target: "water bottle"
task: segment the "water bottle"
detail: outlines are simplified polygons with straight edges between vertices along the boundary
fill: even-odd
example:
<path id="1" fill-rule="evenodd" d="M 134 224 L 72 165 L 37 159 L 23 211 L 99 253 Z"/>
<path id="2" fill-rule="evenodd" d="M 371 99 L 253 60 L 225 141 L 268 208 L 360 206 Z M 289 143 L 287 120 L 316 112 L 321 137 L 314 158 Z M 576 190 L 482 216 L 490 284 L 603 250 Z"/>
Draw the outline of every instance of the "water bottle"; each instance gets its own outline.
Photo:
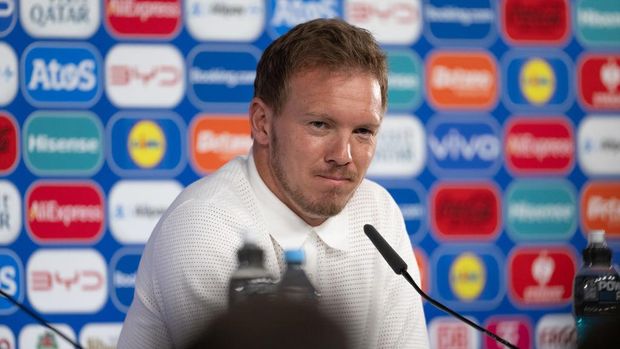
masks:
<path id="1" fill-rule="evenodd" d="M 590 330 L 594 329 L 603 321 L 609 321 L 620 316 L 620 276 L 616 267 L 611 263 L 612 253 L 605 240 L 605 234 L 603 230 L 591 231 L 588 237 L 588 244 L 583 251 L 583 265 L 576 275 L 574 282 L 574 313 L 576 322 L 578 342 L 582 342 Z"/>
<path id="2" fill-rule="evenodd" d="M 267 297 L 275 293 L 275 281 L 264 266 L 264 251 L 258 246 L 254 235 L 250 233 L 246 233 L 244 237 L 244 243 L 237 253 L 238 263 L 238 269 L 234 272 L 230 278 L 228 300 L 230 306 L 236 305 L 245 302 L 253 297 L 262 296 Z"/>
<path id="3" fill-rule="evenodd" d="M 318 293 L 305 272 L 302 268 L 305 256 L 303 250 L 285 250 L 286 269 L 278 286 L 278 295 L 287 300 L 306 302 L 313 304 L 318 303 L 319 294 Z"/>

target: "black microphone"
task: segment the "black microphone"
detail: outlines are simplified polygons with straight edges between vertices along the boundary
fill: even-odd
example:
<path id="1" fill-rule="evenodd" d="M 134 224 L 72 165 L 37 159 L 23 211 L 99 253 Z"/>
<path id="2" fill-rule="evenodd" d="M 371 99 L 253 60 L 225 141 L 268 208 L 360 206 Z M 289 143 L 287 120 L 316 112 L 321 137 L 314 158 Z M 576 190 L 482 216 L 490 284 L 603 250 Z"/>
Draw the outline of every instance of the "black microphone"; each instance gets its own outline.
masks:
<path id="1" fill-rule="evenodd" d="M 3 296 L 30 316 L 36 320 L 44 326 L 51 330 L 78 349 L 84 349 L 80 345 L 72 340 L 67 336 L 51 325 L 44 319 L 36 313 L 25 306 L 19 302 L 0 288 L 0 295 Z"/>
<path id="2" fill-rule="evenodd" d="M 401 275 L 407 280 L 420 295 L 436 307 L 446 312 L 489 336 L 498 342 L 499 342 L 510 348 L 517 349 L 519 348 L 517 347 L 506 340 L 482 327 L 466 318 L 427 295 L 415 282 L 407 271 L 407 265 L 404 261 L 371 224 L 366 224 L 363 228 L 365 233 L 396 274 Z"/>

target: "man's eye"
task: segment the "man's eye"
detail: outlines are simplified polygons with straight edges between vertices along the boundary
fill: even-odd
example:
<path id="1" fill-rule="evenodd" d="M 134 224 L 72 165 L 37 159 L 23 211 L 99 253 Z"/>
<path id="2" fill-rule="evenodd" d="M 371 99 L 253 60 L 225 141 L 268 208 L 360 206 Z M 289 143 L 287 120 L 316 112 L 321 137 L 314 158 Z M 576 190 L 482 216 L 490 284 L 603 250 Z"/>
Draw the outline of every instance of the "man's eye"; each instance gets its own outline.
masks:
<path id="1" fill-rule="evenodd" d="M 356 130 L 356 133 L 363 135 L 374 135 L 374 132 L 372 130 L 364 128 L 361 128 Z"/>
<path id="2" fill-rule="evenodd" d="M 310 124 L 312 126 L 316 128 L 317 128 L 321 129 L 326 127 L 328 125 L 324 122 L 320 121 L 311 121 Z"/>

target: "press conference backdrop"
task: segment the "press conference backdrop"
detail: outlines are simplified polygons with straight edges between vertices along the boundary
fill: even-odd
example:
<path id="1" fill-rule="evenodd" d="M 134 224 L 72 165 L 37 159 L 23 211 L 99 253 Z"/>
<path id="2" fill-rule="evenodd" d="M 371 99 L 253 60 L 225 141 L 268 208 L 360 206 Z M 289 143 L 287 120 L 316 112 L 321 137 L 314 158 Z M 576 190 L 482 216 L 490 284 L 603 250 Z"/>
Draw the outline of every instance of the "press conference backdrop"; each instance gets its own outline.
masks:
<path id="1" fill-rule="evenodd" d="M 256 65 L 264 47 L 297 23 L 318 17 L 339 17 L 372 31 L 387 51 L 389 66 L 389 106 L 369 176 L 384 185 L 398 201 L 423 274 L 423 285 L 434 297 L 523 348 L 558 348 L 573 343 L 575 335 L 571 312 L 572 282 L 589 229 L 605 229 L 617 264 L 620 242 L 620 5 L 617 0 L 476 0 L 292 1 L 229 0 L 0 0 L 0 287 L 89 348 L 113 348 L 132 298 L 136 271 L 143 246 L 160 215 L 184 186 L 209 174 L 236 155 L 246 153 L 251 144 L 247 115 Z M 70 348 L 67 344 L 5 300 L 0 298 L 0 348 Z M 499 346 L 428 305 L 424 305 L 433 348 L 495 348 Z"/>

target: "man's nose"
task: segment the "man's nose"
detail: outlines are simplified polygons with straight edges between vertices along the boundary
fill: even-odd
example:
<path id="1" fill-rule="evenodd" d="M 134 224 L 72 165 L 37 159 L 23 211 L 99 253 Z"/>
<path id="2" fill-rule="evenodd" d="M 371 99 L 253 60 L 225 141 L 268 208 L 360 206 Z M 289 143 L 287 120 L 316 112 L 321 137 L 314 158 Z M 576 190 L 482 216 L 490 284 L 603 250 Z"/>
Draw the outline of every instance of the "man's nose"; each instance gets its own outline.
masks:
<path id="1" fill-rule="evenodd" d="M 344 137 L 333 141 L 327 152 L 326 161 L 333 163 L 340 166 L 346 165 L 352 161 L 351 148 L 351 144 L 350 139 Z"/>

